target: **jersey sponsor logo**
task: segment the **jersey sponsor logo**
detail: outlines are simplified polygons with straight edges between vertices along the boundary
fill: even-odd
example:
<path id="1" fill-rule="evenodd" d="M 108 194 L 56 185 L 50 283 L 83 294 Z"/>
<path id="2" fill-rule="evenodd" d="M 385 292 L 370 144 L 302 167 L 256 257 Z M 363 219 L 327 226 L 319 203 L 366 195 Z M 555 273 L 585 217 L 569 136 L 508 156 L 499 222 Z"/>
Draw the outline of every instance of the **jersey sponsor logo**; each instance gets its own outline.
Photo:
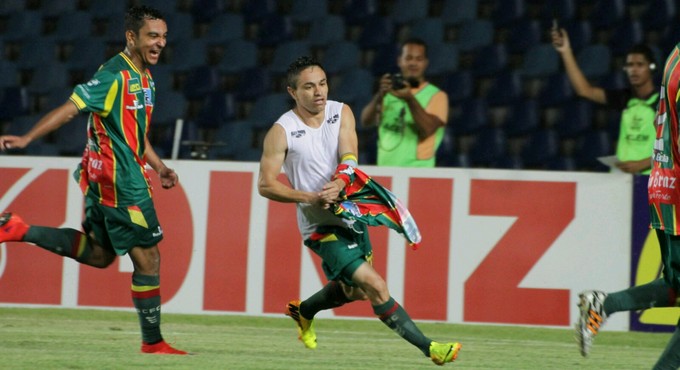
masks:
<path id="1" fill-rule="evenodd" d="M 152 232 L 152 236 L 154 237 L 158 237 L 164 234 L 163 233 L 163 232 L 160 226 L 159 225 L 156 232 Z"/>
<path id="2" fill-rule="evenodd" d="M 663 151 L 664 150 L 664 146 L 663 139 L 656 139 L 654 143 L 654 149 L 659 151 Z"/>
<path id="3" fill-rule="evenodd" d="M 128 87 L 128 93 L 130 94 L 134 94 L 142 90 L 142 86 L 137 78 L 132 78 L 127 81 Z"/>
<path id="4" fill-rule="evenodd" d="M 654 160 L 657 162 L 668 163 L 669 159 L 668 155 L 667 155 L 664 153 L 656 153 Z"/>
<path id="5" fill-rule="evenodd" d="M 149 88 L 144 88 L 143 90 L 145 102 L 146 107 L 147 106 L 153 106 L 152 96 L 151 89 Z"/>
<path id="6" fill-rule="evenodd" d="M 661 174 L 652 174 L 648 181 L 648 188 L 657 188 L 676 189 L 676 182 L 677 178 L 674 176 L 665 176 Z"/>
<path id="7" fill-rule="evenodd" d="M 347 246 L 348 249 L 353 249 L 359 246 L 358 245 L 357 243 L 353 243 L 348 245 Z"/>
<path id="8" fill-rule="evenodd" d="M 338 121 L 339 117 L 339 114 L 336 114 L 331 117 L 329 117 L 326 121 L 327 124 L 334 124 Z"/>
<path id="9" fill-rule="evenodd" d="M 291 137 L 298 138 L 300 138 L 306 134 L 306 132 L 303 128 L 302 130 L 291 131 L 290 133 Z"/>
<path id="10" fill-rule="evenodd" d="M 130 110 L 134 110 L 143 109 L 144 107 L 144 105 L 139 102 L 139 101 L 135 99 L 133 102 L 133 105 L 126 105 L 126 109 Z"/>

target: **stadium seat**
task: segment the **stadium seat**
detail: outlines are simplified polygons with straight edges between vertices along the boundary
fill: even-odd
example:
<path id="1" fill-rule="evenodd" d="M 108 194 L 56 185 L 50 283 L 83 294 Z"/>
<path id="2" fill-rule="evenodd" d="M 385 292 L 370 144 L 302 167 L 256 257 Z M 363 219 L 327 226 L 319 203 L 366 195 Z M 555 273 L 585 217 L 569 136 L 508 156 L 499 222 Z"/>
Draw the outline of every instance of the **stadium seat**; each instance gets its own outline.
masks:
<path id="1" fill-rule="evenodd" d="M 559 69 L 559 57 L 553 46 L 548 43 L 542 43 L 533 46 L 529 49 L 524 58 L 521 68 L 521 72 L 524 77 L 531 78 L 544 78 L 558 71 Z"/>
<path id="2" fill-rule="evenodd" d="M 260 129 L 269 127 L 284 113 L 292 108 L 292 100 L 287 93 L 270 93 L 257 98 L 255 101 L 250 112 L 248 119 L 251 123 L 251 127 Z"/>
<path id="3" fill-rule="evenodd" d="M 228 121 L 236 118 L 236 107 L 235 98 L 233 94 L 226 93 L 218 91 L 213 91 L 205 96 L 201 108 L 198 113 L 195 120 L 197 125 L 201 128 L 217 129 L 223 125 Z"/>
<path id="4" fill-rule="evenodd" d="M 54 63 L 58 62 L 58 48 L 56 43 L 53 38 L 39 38 L 31 42 L 23 42 L 21 48 L 19 57 L 17 61 L 17 66 L 22 70 L 27 69 L 32 70 L 50 63 Z"/>
<path id="5" fill-rule="evenodd" d="M 573 157 L 569 156 L 559 155 L 546 161 L 545 169 L 549 170 L 566 171 L 576 171 L 577 169 L 576 161 Z"/>
<path id="6" fill-rule="evenodd" d="M 223 44 L 231 40 L 244 38 L 245 34 L 245 23 L 244 18 L 241 14 L 231 13 L 222 13 L 213 18 L 209 24 L 205 36 L 206 42 L 210 45 Z"/>
<path id="7" fill-rule="evenodd" d="M 187 72 L 192 69 L 206 64 L 208 53 L 207 43 L 205 39 L 198 39 L 187 37 L 176 41 L 171 44 L 171 57 L 170 64 L 175 72 Z"/>
<path id="8" fill-rule="evenodd" d="M 492 79 L 490 87 L 486 96 L 486 99 L 490 107 L 497 106 L 502 106 L 512 104 L 521 98 L 522 92 L 521 76 L 516 70 L 506 70 L 504 71 L 498 71 Z"/>
<path id="9" fill-rule="evenodd" d="M 456 135 L 469 135 L 474 134 L 483 128 L 488 126 L 489 122 L 488 109 L 488 105 L 485 99 L 472 98 L 461 102 L 461 111 L 459 116 L 453 118 L 452 124 L 453 124 Z"/>
<path id="10" fill-rule="evenodd" d="M 560 117 L 555 124 L 555 128 L 562 139 L 563 138 L 573 138 L 587 131 L 593 127 L 593 103 L 582 99 L 576 99 L 562 105 Z"/>
<path id="11" fill-rule="evenodd" d="M 644 34 L 641 22 L 636 20 L 626 21 L 620 22 L 618 26 L 612 31 L 612 35 L 607 45 L 615 56 L 616 55 L 624 56 L 632 46 L 643 42 Z"/>
<path id="12" fill-rule="evenodd" d="M 57 17 L 65 14 L 72 13 L 76 11 L 78 7 L 78 0 L 61 0 L 57 1 L 48 1 L 40 2 L 40 8 L 38 9 L 44 17 Z"/>
<path id="13" fill-rule="evenodd" d="M 226 144 L 222 146 L 215 147 L 212 152 L 216 159 L 223 159 L 234 160 L 238 152 L 250 150 L 253 139 L 253 132 L 249 122 L 245 120 L 237 120 L 235 121 L 230 121 L 220 126 L 216 132 L 215 138 L 215 142 Z"/>
<path id="14" fill-rule="evenodd" d="M 25 10 L 25 0 L 3 0 L 0 4 L 0 16 L 8 16 L 13 14 L 17 14 Z"/>
<path id="15" fill-rule="evenodd" d="M 127 9 L 125 2 L 121 1 L 99 0 L 90 0 L 88 10 L 91 14 L 93 18 L 98 20 L 103 19 L 122 19 Z M 154 7 L 162 11 L 164 16 L 168 13 L 157 7 Z M 172 1 L 165 0 L 163 3 L 172 4 Z M 153 6 L 153 4 L 149 4 L 147 5 Z M 148 1 L 144 2 L 148 4 Z"/>
<path id="16" fill-rule="evenodd" d="M 447 26 L 459 25 L 465 22 L 477 19 L 478 7 L 478 0 L 456 0 L 454 1 L 445 1 L 442 11 L 441 18 Z"/>
<path id="17" fill-rule="evenodd" d="M 553 19 L 557 18 L 557 19 L 560 24 L 563 24 L 567 21 L 574 19 L 577 9 L 576 5 L 575 0 L 561 0 L 559 1 L 550 1 L 544 2 L 541 14 L 541 17 L 545 25 L 551 24 Z"/>
<path id="18" fill-rule="evenodd" d="M 256 66 L 243 71 L 239 76 L 237 87 L 234 92 L 236 95 L 236 99 L 242 101 L 253 101 L 259 96 L 268 93 L 272 87 L 272 80 L 269 71 L 266 67 L 262 67 Z"/>
<path id="19" fill-rule="evenodd" d="M 211 22 L 226 9 L 224 7 L 224 2 L 220 0 L 192 0 L 191 5 L 190 13 L 195 23 L 206 24 Z"/>
<path id="20" fill-rule="evenodd" d="M 443 22 L 440 18 L 430 17 L 418 18 L 410 28 L 409 33 L 409 37 L 423 39 L 428 45 L 430 50 L 436 49 L 439 45 L 443 43 L 445 39 L 444 26 Z"/>
<path id="21" fill-rule="evenodd" d="M 375 49 L 375 54 L 371 64 L 371 70 L 375 76 L 380 76 L 386 73 L 395 73 L 398 69 L 396 63 L 397 59 L 401 52 L 399 46 L 394 43 L 389 43 Z"/>
<path id="22" fill-rule="evenodd" d="M 429 8 L 429 0 L 396 0 L 389 15 L 390 17 L 395 23 L 400 25 L 413 22 L 427 17 Z"/>
<path id="23" fill-rule="evenodd" d="M 644 27 L 642 28 L 646 31 L 654 30 L 655 31 L 662 31 L 666 26 L 674 21 L 676 14 L 677 5 L 675 0 L 653 0 L 648 2 L 647 7 L 641 17 Z"/>
<path id="24" fill-rule="evenodd" d="M 616 26 L 619 22 L 623 20 L 626 12 L 626 6 L 624 0 L 609 0 L 605 1 L 601 0 L 596 2 L 589 17 L 592 25 L 595 29 L 610 29 Z"/>
<path id="25" fill-rule="evenodd" d="M 489 167 L 493 164 L 497 163 L 500 159 L 507 156 L 507 140 L 504 131 L 500 128 L 488 127 L 481 130 L 476 134 L 476 138 L 470 150 L 469 154 L 472 167 Z"/>
<path id="26" fill-rule="evenodd" d="M 305 23 L 309 23 L 316 19 L 322 18 L 328 15 L 328 4 L 327 0 L 292 0 L 292 5 L 290 13 L 290 17 L 294 22 Z"/>
<path id="27" fill-rule="evenodd" d="M 4 77 L 0 79 L 0 89 L 8 87 L 17 87 L 20 85 L 19 74 L 19 70 L 16 63 L 12 61 L 5 59 L 0 59 L 0 76 Z"/>
<path id="28" fill-rule="evenodd" d="M 585 47 L 591 44 L 593 36 L 592 28 L 590 22 L 586 20 L 581 20 L 575 19 L 560 25 L 567 31 L 570 40 L 570 44 L 574 53 L 577 53 Z"/>
<path id="29" fill-rule="evenodd" d="M 56 25 L 56 29 L 53 36 L 58 43 L 70 43 L 83 37 L 83 34 L 89 35 L 92 28 L 92 17 L 90 12 L 82 11 L 76 11 L 74 12 L 66 13 L 59 16 Z"/>
<path id="30" fill-rule="evenodd" d="M 481 47 L 493 44 L 494 32 L 494 28 L 493 24 L 490 20 L 480 19 L 466 21 L 461 24 L 456 42 L 462 52 L 468 52 L 473 51 Z"/>
<path id="31" fill-rule="evenodd" d="M 152 125 L 168 125 L 173 124 L 179 118 L 184 118 L 186 115 L 187 102 L 184 96 L 181 92 L 170 90 L 157 90 L 156 99 L 152 116 Z"/>
<path id="32" fill-rule="evenodd" d="M 585 77 L 589 79 L 593 79 L 601 77 L 605 75 L 610 71 L 611 57 L 611 53 L 610 49 L 607 45 L 599 44 L 594 44 L 585 47 L 576 56 L 578 65 L 580 66 Z"/>
<path id="33" fill-rule="evenodd" d="M 178 0 L 144 0 L 143 4 L 157 9 L 162 12 L 165 17 L 166 17 L 170 14 L 178 12 L 178 5 L 177 7 Z M 107 1 L 111 2 L 110 0 Z"/>
<path id="34" fill-rule="evenodd" d="M 374 83 L 374 78 L 372 74 L 368 69 L 358 68 L 353 68 L 340 75 L 340 80 L 337 86 L 330 86 L 331 90 L 329 94 L 331 99 L 337 100 L 349 104 L 355 112 L 359 112 L 364 106 L 358 106 L 356 102 L 362 102 L 367 100 L 373 95 Z"/>
<path id="35" fill-rule="evenodd" d="M 191 68 L 188 73 L 183 90 L 184 95 L 188 100 L 193 101 L 202 100 L 208 95 L 218 90 L 220 81 L 219 71 L 215 67 L 204 64 Z"/>
<path id="36" fill-rule="evenodd" d="M 458 70 L 460 61 L 460 53 L 456 44 L 452 43 L 443 43 L 433 47 L 428 47 L 428 56 L 429 62 L 426 73 L 429 77 L 446 76 Z"/>
<path id="37" fill-rule="evenodd" d="M 74 46 L 71 52 L 65 61 L 67 68 L 71 71 L 79 70 L 89 72 L 83 77 L 87 78 L 91 77 L 105 60 L 106 54 L 106 45 L 103 39 L 94 37 L 87 37 L 74 40 L 73 44 Z"/>
<path id="38" fill-rule="evenodd" d="M 42 15 L 40 12 L 33 10 L 23 11 L 12 15 L 8 21 L 6 30 L 2 35 L 2 39 L 6 41 L 15 41 L 32 40 L 32 41 L 41 37 L 42 28 Z"/>
<path id="39" fill-rule="evenodd" d="M 249 24 L 257 23 L 261 22 L 267 18 L 277 14 L 277 5 L 275 0 L 249 0 L 244 3 L 242 10 L 246 23 Z"/>
<path id="40" fill-rule="evenodd" d="M 167 42 L 171 44 L 180 40 L 194 37 L 194 21 L 191 15 L 187 13 L 177 12 L 171 12 L 164 16 L 166 20 L 168 31 Z"/>
<path id="41" fill-rule="evenodd" d="M 55 142 L 58 151 L 58 155 L 63 156 L 81 156 L 87 142 L 87 124 L 88 116 L 85 114 L 79 114 L 70 121 L 65 124 L 55 131 Z"/>
<path id="42" fill-rule="evenodd" d="M 284 74 L 291 63 L 301 56 L 309 56 L 311 50 L 309 42 L 301 40 L 296 40 L 283 43 L 277 46 L 274 53 L 271 65 L 269 67 L 270 71 L 275 74 Z"/>
<path id="43" fill-rule="evenodd" d="M 543 168 L 546 163 L 559 155 L 560 147 L 559 137 L 556 131 L 548 128 L 543 128 L 530 133 L 526 142 L 522 147 L 521 152 L 521 157 L 526 169 L 530 169 Z"/>
<path id="44" fill-rule="evenodd" d="M 309 34 L 307 38 L 311 46 L 316 47 L 324 47 L 330 44 L 344 40 L 346 32 L 346 28 L 345 23 L 342 17 L 337 15 L 327 15 L 323 17 L 314 19 L 311 22 Z"/>
<path id="45" fill-rule="evenodd" d="M 282 16 L 278 15 L 270 15 L 263 19 L 258 31 L 256 43 L 261 47 L 275 47 L 279 44 L 283 43 L 292 39 L 293 33 L 293 28 L 291 19 L 287 16 Z"/>
<path id="46" fill-rule="evenodd" d="M 497 2 L 492 14 L 492 21 L 496 27 L 510 27 L 511 25 L 525 16 L 526 10 L 524 0 L 503 0 Z"/>
<path id="47" fill-rule="evenodd" d="M 507 39 L 505 43 L 509 54 L 522 54 L 529 50 L 530 47 L 541 42 L 543 31 L 538 21 L 526 18 L 519 20 L 510 27 Z"/>
<path id="48" fill-rule="evenodd" d="M 507 115 L 501 125 L 504 129 L 509 137 L 514 137 L 526 135 L 538 129 L 540 121 L 540 113 L 538 103 L 535 99 L 524 99 L 515 102 L 511 105 Z"/>
<path id="49" fill-rule="evenodd" d="M 444 81 L 441 87 L 448 95 L 450 104 L 459 103 L 472 97 L 474 92 L 474 80 L 472 74 L 469 70 L 460 70 L 445 77 Z"/>
<path id="50" fill-rule="evenodd" d="M 343 5 L 342 14 L 347 24 L 352 25 L 364 24 L 370 18 L 378 14 L 379 8 L 378 0 L 346 0 Z"/>
<path id="51" fill-rule="evenodd" d="M 328 46 L 325 51 L 321 61 L 325 69 L 327 74 L 332 75 L 345 72 L 350 69 L 359 67 L 361 62 L 361 55 L 360 51 L 355 43 L 347 41 L 342 41 Z"/>
<path id="52" fill-rule="evenodd" d="M 377 15 L 373 15 L 364 22 L 362 30 L 357 41 L 358 44 L 361 49 L 372 49 L 391 44 L 395 41 L 394 34 L 394 25 L 391 19 Z"/>
<path id="53" fill-rule="evenodd" d="M 250 68 L 256 67 L 258 64 L 258 49 L 256 44 L 250 41 L 243 39 L 235 39 L 227 42 L 225 46 L 224 54 L 218 66 L 220 72 L 228 74 L 238 74 Z"/>
<path id="54" fill-rule="evenodd" d="M 490 45 L 484 46 L 478 49 L 474 56 L 472 71 L 475 77 L 488 77 L 497 74 L 507 67 L 508 61 L 508 56 L 506 46 L 503 44 L 492 44 Z"/>
<path id="55" fill-rule="evenodd" d="M 30 81 L 27 86 L 28 93 L 32 95 L 43 95 L 49 93 L 50 91 L 70 86 L 69 85 L 69 74 L 65 64 L 57 62 L 53 62 L 35 69 Z"/>
<path id="56" fill-rule="evenodd" d="M 456 143 L 456 139 L 453 127 L 454 123 L 450 123 L 445 126 L 444 137 L 443 135 L 442 141 L 436 153 L 436 167 L 453 167 L 456 163 L 457 148 Z"/>
<path id="57" fill-rule="evenodd" d="M 167 64 L 158 64 L 149 68 L 150 70 L 153 81 L 157 91 L 162 92 L 174 90 L 175 86 L 174 77 L 174 73 L 171 65 Z"/>
<path id="58" fill-rule="evenodd" d="M 597 159 L 598 157 L 612 155 L 614 152 L 610 138 L 607 132 L 603 130 L 593 130 L 585 133 L 577 140 L 575 156 L 577 167 L 581 170 L 601 172 L 605 172 L 610 171 L 608 167 L 600 163 Z"/>
<path id="59" fill-rule="evenodd" d="M 22 115 L 28 114 L 29 108 L 29 99 L 27 89 L 22 86 L 12 86 L 3 88 L 0 93 L 0 120 L 11 120 Z"/>

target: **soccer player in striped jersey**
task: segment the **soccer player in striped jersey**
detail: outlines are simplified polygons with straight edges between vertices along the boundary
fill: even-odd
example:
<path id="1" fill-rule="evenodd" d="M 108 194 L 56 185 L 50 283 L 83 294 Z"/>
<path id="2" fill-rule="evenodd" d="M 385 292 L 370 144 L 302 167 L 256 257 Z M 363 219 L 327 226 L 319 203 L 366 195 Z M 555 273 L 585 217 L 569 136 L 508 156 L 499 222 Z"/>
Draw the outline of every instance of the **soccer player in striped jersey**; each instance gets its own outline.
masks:
<path id="1" fill-rule="evenodd" d="M 609 316 L 615 312 L 643 310 L 654 307 L 668 307 L 679 306 L 678 293 L 680 289 L 680 211 L 680 185 L 677 180 L 680 176 L 680 135 L 679 114 L 680 104 L 678 103 L 680 86 L 680 44 L 677 44 L 666 60 L 660 93 L 660 99 L 654 123 L 656 130 L 656 138 L 652 155 L 652 169 L 648 184 L 648 195 L 651 224 L 651 228 L 655 229 L 660 245 L 663 270 L 663 277 L 646 284 L 609 294 L 599 291 L 587 291 L 580 294 L 580 318 L 576 325 L 576 332 L 581 351 L 584 356 L 589 353 L 594 337 Z M 658 369 L 680 369 L 680 320 L 672 337 L 653 368 Z"/>
<path id="2" fill-rule="evenodd" d="M 146 353 L 183 355 L 188 353 L 172 347 L 162 339 L 160 327 L 161 306 L 160 287 L 160 256 L 157 244 L 164 238 L 154 207 L 150 179 L 145 167 L 149 164 L 159 176 L 163 188 L 171 188 L 178 183 L 178 175 L 164 164 L 150 144 L 147 137 L 155 100 L 155 86 L 147 66 L 156 65 L 166 44 L 167 26 L 163 16 L 158 10 L 143 6 L 129 8 L 125 18 L 125 49 L 104 63 L 89 82 L 76 86 L 69 100 L 42 117 L 29 132 L 21 136 L 0 136 L 0 149 L 21 149 L 37 139 L 57 129 L 81 112 L 89 113 L 87 129 L 88 138 L 81 162 L 74 174 L 85 196 L 85 218 L 82 224 L 84 232 L 66 228 L 61 229 L 27 224 L 16 214 L 5 212 L 0 217 L 0 242 L 19 241 L 33 243 L 49 251 L 98 268 L 106 268 L 119 256 L 128 254 L 133 262 L 131 296 L 139 317 L 142 337 L 141 352 Z"/>

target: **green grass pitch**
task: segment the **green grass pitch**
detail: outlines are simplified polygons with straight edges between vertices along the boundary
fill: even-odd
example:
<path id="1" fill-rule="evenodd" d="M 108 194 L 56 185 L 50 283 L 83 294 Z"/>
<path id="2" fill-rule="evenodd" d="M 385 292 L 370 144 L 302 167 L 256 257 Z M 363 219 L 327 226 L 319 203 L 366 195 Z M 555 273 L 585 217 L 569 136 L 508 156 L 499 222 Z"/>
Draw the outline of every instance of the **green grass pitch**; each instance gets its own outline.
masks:
<path id="1" fill-rule="evenodd" d="M 136 314 L 128 311 L 28 308 L 0 308 L 0 368 L 5 369 L 229 369 L 372 369 L 415 369 L 438 368 L 420 353 L 377 320 L 318 319 L 315 325 L 319 344 L 317 350 L 307 350 L 297 339 L 293 321 L 286 317 L 254 317 L 227 315 L 195 315 L 163 314 L 164 338 L 178 348 L 193 352 L 194 356 L 171 356 L 139 354 L 140 339 Z M 670 337 L 669 333 L 606 332 L 606 328 L 596 339 L 591 355 L 585 359 L 580 356 L 571 330 L 521 327 L 513 326 L 464 325 L 424 322 L 419 324 L 422 331 L 437 341 L 461 341 L 463 347 L 456 363 L 444 365 L 448 368 L 473 369 L 631 369 L 651 368 Z"/>

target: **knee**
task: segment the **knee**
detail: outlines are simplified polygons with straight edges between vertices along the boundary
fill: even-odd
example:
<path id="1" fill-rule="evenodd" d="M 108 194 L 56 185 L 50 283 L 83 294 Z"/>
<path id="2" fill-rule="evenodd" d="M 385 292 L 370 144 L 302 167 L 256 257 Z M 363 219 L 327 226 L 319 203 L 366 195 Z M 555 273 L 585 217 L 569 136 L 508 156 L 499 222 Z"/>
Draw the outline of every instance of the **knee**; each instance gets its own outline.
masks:
<path id="1" fill-rule="evenodd" d="M 107 253 L 96 256 L 92 256 L 88 262 L 87 264 L 96 268 L 98 268 L 103 269 L 108 267 L 114 262 L 116 257 L 115 254 L 110 254 Z"/>

